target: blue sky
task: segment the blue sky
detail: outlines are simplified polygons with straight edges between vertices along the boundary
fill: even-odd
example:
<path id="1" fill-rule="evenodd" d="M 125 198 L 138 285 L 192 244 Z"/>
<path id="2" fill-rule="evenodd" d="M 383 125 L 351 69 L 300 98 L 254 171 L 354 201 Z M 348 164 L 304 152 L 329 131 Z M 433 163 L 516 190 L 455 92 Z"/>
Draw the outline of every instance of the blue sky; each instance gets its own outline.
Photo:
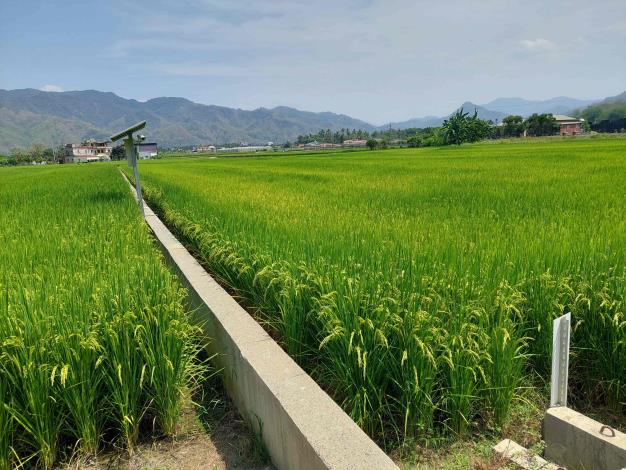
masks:
<path id="1" fill-rule="evenodd" d="M 604 97 L 626 91 L 626 4 L 624 0 L 569 1 L 521 0 L 425 1 L 392 0 L 318 1 L 243 1 L 211 0 L 189 1 L 0 0 L 0 88 L 10 89 L 31 87 L 52 90 L 98 89 L 141 100 L 162 96 L 181 96 L 202 103 L 250 109 L 285 105 L 313 111 L 330 111 L 348 114 L 377 124 L 419 116 L 447 114 L 466 99 L 480 104 L 501 96 L 519 96 L 536 100 L 563 95 L 584 98 Z"/>

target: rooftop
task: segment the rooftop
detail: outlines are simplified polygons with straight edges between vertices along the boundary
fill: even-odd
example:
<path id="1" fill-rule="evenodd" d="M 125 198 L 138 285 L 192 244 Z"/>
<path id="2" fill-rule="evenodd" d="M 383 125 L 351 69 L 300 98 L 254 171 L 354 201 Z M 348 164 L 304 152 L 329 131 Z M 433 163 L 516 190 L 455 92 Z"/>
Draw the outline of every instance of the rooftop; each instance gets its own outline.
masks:
<path id="1" fill-rule="evenodd" d="M 565 115 L 558 114 L 554 114 L 553 117 L 554 117 L 556 121 L 567 121 L 580 122 L 581 120 L 577 118 Z"/>

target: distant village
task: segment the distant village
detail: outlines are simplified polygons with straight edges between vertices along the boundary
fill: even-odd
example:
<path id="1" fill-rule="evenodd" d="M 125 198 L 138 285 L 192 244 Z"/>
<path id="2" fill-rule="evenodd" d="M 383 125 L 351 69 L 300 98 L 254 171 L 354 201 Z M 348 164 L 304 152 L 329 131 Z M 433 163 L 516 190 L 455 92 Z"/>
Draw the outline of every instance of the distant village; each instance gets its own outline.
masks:
<path id="1" fill-rule="evenodd" d="M 190 146 L 170 150 L 195 153 L 208 154 L 250 153 L 268 151 L 315 151 L 319 150 L 406 147 L 435 146 L 444 144 L 437 128 L 413 129 L 390 129 L 369 133 L 365 131 L 344 129 L 333 132 L 329 129 L 310 134 L 298 136 L 297 142 L 278 144 L 269 141 L 264 145 L 253 145 L 243 143 L 220 146 L 209 144 Z M 10 157 L 0 157 L 0 165 L 20 164 L 75 163 L 86 163 L 116 160 L 122 160 L 126 158 L 122 145 L 114 147 L 112 141 L 104 140 L 88 139 L 78 143 L 69 143 L 52 149 L 37 145 L 28 150 L 12 149 Z M 521 116 L 510 116 L 497 123 L 483 121 L 491 130 L 480 138 L 525 137 L 547 135 L 574 136 L 583 134 L 585 130 L 585 120 L 559 114 L 550 116 L 551 120 L 546 131 L 529 131 L 529 127 L 523 124 Z M 160 156 L 157 142 L 137 142 L 135 146 L 139 160 L 151 159 Z"/>
<path id="2" fill-rule="evenodd" d="M 111 141 L 98 141 L 93 139 L 89 139 L 80 143 L 69 143 L 64 146 L 64 154 L 60 159 L 62 163 L 87 163 L 101 161 L 111 161 L 114 149 Z M 157 143 L 152 142 L 148 143 L 141 142 L 135 144 L 137 155 L 139 159 L 149 159 L 158 156 L 158 148 Z"/>
<path id="3" fill-rule="evenodd" d="M 111 160 L 114 149 L 110 141 L 99 141 L 91 139 L 78 143 L 65 144 L 65 154 L 63 158 L 63 163 L 85 163 Z M 279 148 L 287 148 L 283 145 L 277 146 L 271 141 L 264 145 L 256 145 L 242 144 L 238 146 L 226 146 L 218 147 L 214 145 L 200 145 L 192 147 L 191 153 L 249 153 L 275 150 Z M 325 150 L 347 148 L 364 148 L 368 146 L 368 139 L 345 139 L 341 143 L 327 142 L 315 140 L 309 142 L 290 144 L 288 148 L 296 150 Z M 558 134 L 562 136 L 573 136 L 583 134 L 583 120 L 565 115 L 553 115 L 558 127 Z M 145 143 L 135 143 L 139 159 L 150 159 L 158 156 L 158 144 L 154 142 Z M 396 139 L 389 143 L 396 146 L 401 146 L 406 140 Z M 497 129 L 505 126 L 506 122 L 500 122 L 494 125 Z M 385 139 L 379 137 L 372 140 L 380 142 Z M 527 137 L 527 131 L 523 130 L 522 136 Z"/>
<path id="4" fill-rule="evenodd" d="M 277 146 L 272 142 L 268 142 L 267 145 L 259 146 L 243 144 L 239 146 L 227 147 L 217 147 L 213 145 L 202 145 L 193 147 L 192 152 L 197 153 L 245 153 L 263 151 L 269 151 L 274 150 Z M 340 144 L 321 142 L 314 140 L 310 142 L 290 145 L 289 148 L 305 150 L 317 150 L 341 148 L 362 148 L 366 147 L 367 139 L 347 139 Z M 286 148 L 284 145 L 280 148 Z"/>

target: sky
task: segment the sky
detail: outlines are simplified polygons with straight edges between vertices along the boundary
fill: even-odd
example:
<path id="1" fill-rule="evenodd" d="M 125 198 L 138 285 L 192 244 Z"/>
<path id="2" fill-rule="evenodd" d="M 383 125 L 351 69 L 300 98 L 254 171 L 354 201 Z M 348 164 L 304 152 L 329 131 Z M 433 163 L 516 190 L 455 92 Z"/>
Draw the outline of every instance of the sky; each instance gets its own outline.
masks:
<path id="1" fill-rule="evenodd" d="M 626 91 L 626 0 L 463 0 L 372 0 L 336 1 L 141 0 L 128 1 L 112 0 L 0 0 L 0 89 L 35 88 L 50 91 L 95 89 L 142 101 L 159 96 L 181 96 L 197 102 L 247 109 L 284 105 L 310 111 L 333 111 L 378 124 L 429 115 L 446 115 L 466 100 L 480 105 L 498 97 L 518 96 L 529 99 L 546 99 L 551 97 L 602 98 Z"/>

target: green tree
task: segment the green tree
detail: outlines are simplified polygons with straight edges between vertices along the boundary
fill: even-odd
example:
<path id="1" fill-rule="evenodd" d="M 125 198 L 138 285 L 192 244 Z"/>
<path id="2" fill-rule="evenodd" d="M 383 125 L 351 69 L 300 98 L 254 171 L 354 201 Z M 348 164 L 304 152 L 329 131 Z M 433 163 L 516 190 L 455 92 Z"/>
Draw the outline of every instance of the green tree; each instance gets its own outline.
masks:
<path id="1" fill-rule="evenodd" d="M 63 162 L 65 157 L 66 150 L 64 145 L 58 145 L 55 150 L 55 161 L 59 163 Z"/>
<path id="2" fill-rule="evenodd" d="M 43 150 L 42 157 L 46 162 L 53 162 L 55 159 L 54 149 L 52 148 L 46 148 Z"/>
<path id="3" fill-rule="evenodd" d="M 42 161 L 45 148 L 42 144 L 32 144 L 27 151 L 27 159 L 29 163 L 33 161 L 39 162 Z"/>
<path id="4" fill-rule="evenodd" d="M 502 132 L 504 137 L 520 137 L 524 130 L 523 117 L 518 115 L 512 115 L 504 117 L 502 121 L 503 125 L 502 128 Z"/>
<path id="5" fill-rule="evenodd" d="M 445 143 L 460 145 L 466 140 L 468 128 L 468 113 L 463 111 L 463 107 L 454 113 L 442 123 L 442 130 Z"/>
<path id="6" fill-rule="evenodd" d="M 368 139 L 366 143 L 366 146 L 371 150 L 373 150 L 377 148 L 378 146 L 378 141 L 374 139 Z"/>
<path id="7" fill-rule="evenodd" d="M 111 152 L 111 160 L 122 160 L 126 158 L 124 146 L 122 145 L 118 145 L 114 147 L 113 148 Z"/>
<path id="8" fill-rule="evenodd" d="M 485 139 L 491 136 L 492 132 L 492 127 L 491 122 L 484 120 L 479 118 L 476 110 L 475 109 L 473 116 L 467 119 L 466 124 L 466 130 L 465 137 L 467 142 L 477 142 Z"/>
<path id="9" fill-rule="evenodd" d="M 559 126 L 556 122 L 556 120 L 552 114 L 540 114 L 534 113 L 525 120 L 524 126 L 529 136 L 548 136 L 556 134 L 559 130 Z"/>
<path id="10" fill-rule="evenodd" d="M 412 147 L 413 148 L 422 146 L 422 137 L 418 134 L 416 132 L 416 134 L 407 138 L 407 143 L 408 147 Z"/>
<path id="11" fill-rule="evenodd" d="M 27 152 L 23 149 L 19 147 L 15 147 L 10 150 L 10 154 L 13 160 L 17 165 L 27 163 L 29 157 Z"/>

